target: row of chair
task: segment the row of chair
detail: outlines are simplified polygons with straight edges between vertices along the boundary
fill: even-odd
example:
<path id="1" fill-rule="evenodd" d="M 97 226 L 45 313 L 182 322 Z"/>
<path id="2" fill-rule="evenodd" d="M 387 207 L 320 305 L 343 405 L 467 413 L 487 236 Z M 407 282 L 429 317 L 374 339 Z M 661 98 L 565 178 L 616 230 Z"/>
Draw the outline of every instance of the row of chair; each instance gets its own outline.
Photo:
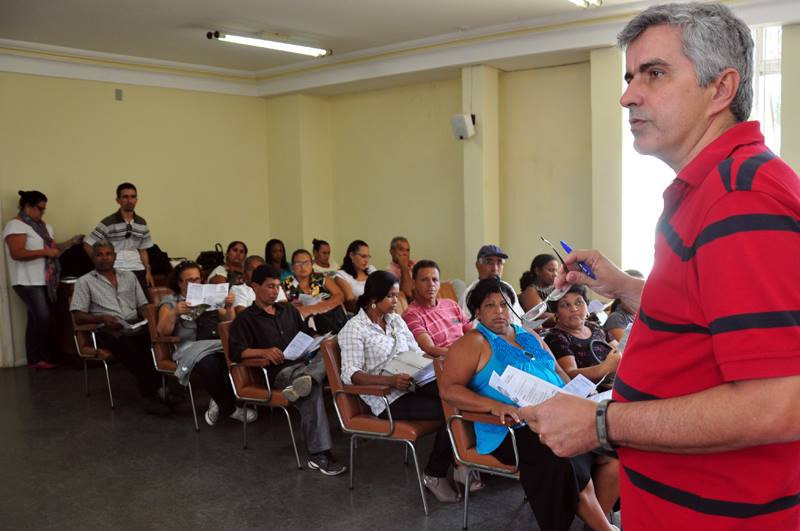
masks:
<path id="1" fill-rule="evenodd" d="M 411 451 L 425 514 L 429 512 L 416 450 L 416 440 L 433 433 L 445 422 L 456 461 L 470 470 L 511 478 L 518 478 L 518 457 L 514 466 L 505 465 L 490 455 L 477 454 L 472 422 L 481 422 L 501 425 L 499 419 L 489 414 L 461 411 L 442 399 L 444 418 L 440 421 L 413 421 L 393 419 L 390 411 L 387 419 L 377 418 L 358 395 L 371 395 L 385 398 L 391 391 L 391 387 L 378 385 L 345 385 L 340 377 L 341 353 L 335 337 L 323 342 L 321 347 L 334 407 L 342 431 L 350 435 L 349 465 L 350 469 L 349 488 L 354 489 L 356 439 L 377 439 L 402 443 L 406 450 L 406 462 Z M 244 407 L 266 407 L 281 410 L 286 418 L 298 469 L 302 469 L 289 410 L 289 403 L 281 391 L 272 389 L 267 374 L 265 361 L 251 359 L 232 362 L 229 351 L 230 321 L 220 323 L 219 332 L 234 394 Z M 154 304 L 145 305 L 144 316 L 147 320 L 152 344 L 151 352 L 156 370 L 162 377 L 162 385 L 166 384 L 166 376 L 175 374 L 176 365 L 172 358 L 172 353 L 179 339 L 173 336 L 160 336 L 157 331 L 157 303 L 169 291 L 165 288 L 152 288 L 151 295 Z M 103 363 L 111 408 L 114 408 L 107 362 L 113 355 L 108 350 L 97 347 L 95 336 L 96 325 L 74 325 L 76 347 L 84 363 L 85 393 L 89 394 L 87 362 L 92 361 Z M 470 478 L 468 473 L 464 496 L 463 529 L 467 529 L 468 519 Z M 188 387 L 196 432 L 199 426 L 191 382 Z M 438 378 L 443 368 L 443 359 L 436 359 L 433 364 Z M 243 423 L 243 448 L 247 448 L 247 423 Z M 509 424 L 504 424 L 510 432 L 516 455 L 516 443 L 513 430 Z M 455 295 L 446 291 L 447 299 Z"/>

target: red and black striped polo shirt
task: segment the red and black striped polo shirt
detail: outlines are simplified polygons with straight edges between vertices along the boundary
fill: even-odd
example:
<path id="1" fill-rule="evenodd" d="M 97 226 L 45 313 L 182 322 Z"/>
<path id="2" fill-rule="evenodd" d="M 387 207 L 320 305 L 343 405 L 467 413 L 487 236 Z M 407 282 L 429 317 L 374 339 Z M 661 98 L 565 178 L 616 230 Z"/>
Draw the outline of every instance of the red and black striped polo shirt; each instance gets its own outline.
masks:
<path id="1" fill-rule="evenodd" d="M 655 266 L 644 287 L 640 314 L 633 328 L 615 384 L 614 397 L 621 401 L 653 400 L 688 395 L 731 381 L 800 375 L 800 181 L 792 169 L 765 147 L 757 121 L 737 124 L 709 145 L 686 166 L 664 193 L 665 206 L 656 231 Z M 623 518 L 626 529 L 795 529 L 800 527 L 800 442 L 768 445 L 715 454 L 679 455 L 620 448 Z"/>

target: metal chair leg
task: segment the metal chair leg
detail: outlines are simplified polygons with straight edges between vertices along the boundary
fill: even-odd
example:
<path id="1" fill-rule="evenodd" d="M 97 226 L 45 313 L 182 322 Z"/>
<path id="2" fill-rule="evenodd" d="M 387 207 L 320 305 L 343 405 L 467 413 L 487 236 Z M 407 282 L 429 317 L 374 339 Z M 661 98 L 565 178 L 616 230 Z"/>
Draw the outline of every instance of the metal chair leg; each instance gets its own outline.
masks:
<path id="1" fill-rule="evenodd" d="M 462 529 L 467 529 L 468 523 L 468 509 L 470 488 L 471 484 L 472 472 L 469 468 L 467 474 L 465 485 L 464 498 L 464 505 L 463 524 Z"/>
<path id="2" fill-rule="evenodd" d="M 422 499 L 424 511 L 426 516 L 429 515 L 427 503 L 422 480 L 422 475 L 419 466 L 416 453 L 415 448 L 413 443 L 409 441 L 405 441 L 410 448 L 414 462 L 415 469 L 418 477 L 418 481 L 420 492 Z"/>
<path id="3" fill-rule="evenodd" d="M 244 409 L 244 418 L 245 422 L 242 422 L 243 428 L 243 449 L 247 449 L 247 425 L 246 418 L 248 409 L 248 405 L 246 401 L 243 405 Z"/>
<path id="4" fill-rule="evenodd" d="M 294 435 L 293 430 L 292 424 L 289 412 L 286 408 L 281 407 L 286 416 L 293 448 L 295 455 L 298 469 L 302 469 L 302 468 L 296 443 Z"/>
<path id="5" fill-rule="evenodd" d="M 195 431 L 199 433 L 199 427 L 195 405 L 191 383 L 190 381 L 188 384 L 188 388 L 190 400 L 194 421 Z"/>
<path id="6" fill-rule="evenodd" d="M 105 370 L 105 373 L 110 404 L 110 408 L 114 410 L 114 405 L 112 392 L 111 388 L 110 381 L 108 366 L 105 360 L 102 360 L 103 365 Z"/>
<path id="7" fill-rule="evenodd" d="M 349 487 L 352 490 L 354 487 L 354 458 L 355 444 L 356 436 L 352 434 L 350 441 L 350 465 L 349 476 L 350 480 Z"/>
<path id="8" fill-rule="evenodd" d="M 162 383 L 161 390 L 162 400 L 166 405 L 167 401 L 167 392 L 166 377 L 163 373 L 161 376 Z"/>
<path id="9" fill-rule="evenodd" d="M 86 359 L 84 358 L 83 360 L 84 378 L 85 395 L 88 397 L 89 396 L 88 377 L 88 369 L 87 365 L 88 363 Z"/>

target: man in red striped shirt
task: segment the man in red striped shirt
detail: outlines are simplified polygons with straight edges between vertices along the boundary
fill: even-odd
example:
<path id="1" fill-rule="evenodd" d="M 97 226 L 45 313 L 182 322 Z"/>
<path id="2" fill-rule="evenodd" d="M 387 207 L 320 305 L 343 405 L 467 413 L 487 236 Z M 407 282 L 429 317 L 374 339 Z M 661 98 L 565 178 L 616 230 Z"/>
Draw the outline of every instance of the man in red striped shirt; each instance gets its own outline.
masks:
<path id="1" fill-rule="evenodd" d="M 564 394 L 523 412 L 533 430 L 559 455 L 573 455 L 600 446 L 618 448 L 624 529 L 800 529 L 800 286 L 795 269 L 800 263 L 800 180 L 788 166 L 766 148 L 757 122 L 747 122 L 752 98 L 752 41 L 748 28 L 724 6 L 712 4 L 674 4 L 649 8 L 630 22 L 619 36 L 619 45 L 626 49 L 626 89 L 620 103 L 629 109 L 636 150 L 667 162 L 678 174 L 664 194 L 664 210 L 658 224 L 654 268 L 646 283 L 625 275 L 597 251 L 575 251 L 566 258 L 567 265 L 582 261 L 594 271 L 596 281 L 577 271 L 562 272 L 556 284 L 586 283 L 596 292 L 621 300 L 639 311 L 615 381 L 613 400 L 598 404 Z"/>

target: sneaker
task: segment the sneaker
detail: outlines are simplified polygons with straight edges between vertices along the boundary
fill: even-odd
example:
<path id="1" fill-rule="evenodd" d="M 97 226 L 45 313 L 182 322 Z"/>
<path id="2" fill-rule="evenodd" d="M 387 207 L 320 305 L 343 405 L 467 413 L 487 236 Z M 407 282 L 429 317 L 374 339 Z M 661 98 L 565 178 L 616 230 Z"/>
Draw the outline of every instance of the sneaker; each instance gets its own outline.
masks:
<path id="1" fill-rule="evenodd" d="M 216 402 L 212 399 L 210 399 L 209 406 L 207 410 L 204 415 L 206 423 L 210 426 L 214 426 L 218 422 L 220 413 L 219 407 Z"/>
<path id="2" fill-rule="evenodd" d="M 312 389 L 313 380 L 310 375 L 303 375 L 293 380 L 292 384 L 283 389 L 283 396 L 290 402 L 294 402 L 309 395 Z"/>
<path id="3" fill-rule="evenodd" d="M 168 406 L 157 396 L 152 396 L 145 398 L 144 408 L 145 412 L 151 415 L 160 416 L 166 416 L 172 414 L 172 409 Z"/>
<path id="4" fill-rule="evenodd" d="M 312 454 L 308 456 L 307 466 L 313 470 L 318 470 L 323 474 L 329 476 L 335 476 L 343 473 L 347 470 L 346 466 L 338 462 L 328 450 L 327 452 Z"/>
<path id="5" fill-rule="evenodd" d="M 251 423 L 257 420 L 258 416 L 257 411 L 249 408 L 240 407 L 235 408 L 237 409 L 233 413 L 229 415 L 229 418 L 236 420 L 240 422 L 244 422 L 246 416 L 246 422 Z"/>
<path id="6" fill-rule="evenodd" d="M 454 503 L 459 501 L 460 497 L 458 493 L 454 490 L 447 480 L 447 478 L 441 478 L 430 476 L 426 474 L 423 477 L 423 483 L 428 490 L 441 502 L 446 503 Z"/>

